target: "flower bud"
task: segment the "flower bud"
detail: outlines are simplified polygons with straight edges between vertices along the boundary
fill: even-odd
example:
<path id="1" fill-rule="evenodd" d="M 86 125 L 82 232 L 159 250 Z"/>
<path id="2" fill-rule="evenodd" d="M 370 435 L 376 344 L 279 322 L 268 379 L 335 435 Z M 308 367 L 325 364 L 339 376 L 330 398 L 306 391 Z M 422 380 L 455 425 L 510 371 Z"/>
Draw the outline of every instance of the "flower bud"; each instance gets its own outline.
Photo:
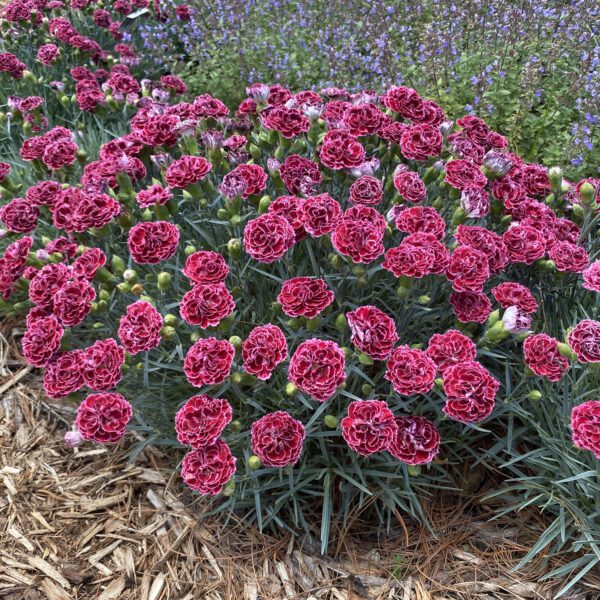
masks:
<path id="1" fill-rule="evenodd" d="M 243 342 L 242 338 L 238 336 L 231 336 L 229 339 L 229 343 L 230 343 L 238 350 L 240 350 L 242 346 Z"/>
<path id="2" fill-rule="evenodd" d="M 268 195 L 264 195 L 266 196 L 261 197 L 258 207 L 258 213 L 260 214 L 264 214 L 268 212 L 268 209 L 271 203 L 271 199 Z"/>
<path id="3" fill-rule="evenodd" d="M 123 273 L 126 267 L 125 261 L 119 256 L 115 254 L 113 254 L 111 258 L 111 266 L 113 271 L 117 273 Z"/>
<path id="4" fill-rule="evenodd" d="M 325 426 L 329 428 L 330 429 L 336 429 L 338 424 L 338 420 L 335 416 L 331 415 L 325 415 L 324 419 L 323 419 Z"/>
<path id="5" fill-rule="evenodd" d="M 30 71 L 28 70 L 24 70 L 26 71 L 23 71 L 22 79 L 27 82 L 30 83 L 36 84 L 38 83 L 36 78 L 34 74 Z"/>
<path id="6" fill-rule="evenodd" d="M 532 390 L 527 394 L 527 398 L 532 401 L 539 401 L 542 397 L 542 393 L 538 390 Z"/>
<path id="7" fill-rule="evenodd" d="M 227 249 L 229 254 L 231 258 L 235 259 L 240 257 L 242 249 L 242 242 L 238 239 L 230 239 L 227 245 Z"/>
<path id="8" fill-rule="evenodd" d="M 262 465 L 261 461 L 259 457 L 255 455 L 253 455 L 249 457 L 248 462 L 248 466 L 251 470 L 255 470 L 259 469 Z"/>
<path id="9" fill-rule="evenodd" d="M 347 320 L 346 316 L 342 313 L 342 314 L 338 315 L 335 321 L 335 328 L 341 331 L 345 330 L 347 326 Z"/>
<path id="10" fill-rule="evenodd" d="M 344 261 L 341 256 L 337 254 L 333 254 L 330 258 L 330 261 L 333 267 L 337 269 L 341 269 L 344 265 Z"/>
<path id="11" fill-rule="evenodd" d="M 319 316 L 310 319 L 306 319 L 306 328 L 309 332 L 313 332 L 318 330 L 321 321 Z"/>
<path id="12" fill-rule="evenodd" d="M 374 364 L 373 360 L 370 356 L 363 352 L 359 354 L 358 359 L 359 359 L 359 363 L 368 366 Z"/>
<path id="13" fill-rule="evenodd" d="M 139 296 L 143 293 L 144 289 L 143 285 L 139 284 L 141 283 L 137 283 L 133 285 L 132 285 L 130 290 L 133 295 Z"/>
<path id="14" fill-rule="evenodd" d="M 80 445 L 85 441 L 81 433 L 77 430 L 73 430 L 65 433 L 64 438 L 65 443 L 71 448 L 74 448 Z"/>
<path id="15" fill-rule="evenodd" d="M 174 338 L 175 337 L 177 332 L 175 328 L 171 326 L 164 326 L 160 331 L 161 338 L 165 340 L 169 340 Z"/>
<path id="16" fill-rule="evenodd" d="M 174 315 L 172 314 L 166 314 L 163 319 L 166 326 L 175 326 L 178 322 L 179 319 Z"/>
<path id="17" fill-rule="evenodd" d="M 580 186 L 579 192 L 581 199 L 581 203 L 586 207 L 590 207 L 593 205 L 595 197 L 595 190 L 593 185 L 587 181 Z"/>
<path id="18" fill-rule="evenodd" d="M 123 272 L 122 276 L 124 280 L 130 283 L 134 283 L 138 280 L 138 275 L 136 271 L 132 269 L 128 269 Z"/>
<path id="19" fill-rule="evenodd" d="M 417 300 L 420 305 L 428 305 L 431 301 L 431 300 L 430 296 L 426 295 L 420 295 Z"/>
<path id="20" fill-rule="evenodd" d="M 576 356 L 569 345 L 565 343 L 559 341 L 558 346 L 558 350 L 561 355 L 562 356 L 570 359 L 574 359 L 577 357 Z"/>
<path id="21" fill-rule="evenodd" d="M 184 249 L 185 256 L 187 257 L 196 252 L 197 250 L 197 248 L 195 246 L 191 245 L 187 245 Z"/>
<path id="22" fill-rule="evenodd" d="M 170 273 L 163 271 L 158 274 L 157 279 L 157 286 L 160 291 L 166 291 L 171 287 L 172 277 Z"/>
<path id="23" fill-rule="evenodd" d="M 231 478 L 225 485 L 222 492 L 223 496 L 228 497 L 232 496 L 235 492 L 236 486 L 235 481 Z"/>
<path id="24" fill-rule="evenodd" d="M 548 173 L 548 177 L 551 185 L 551 189 L 555 192 L 560 191 L 562 184 L 563 173 L 561 167 L 556 166 L 549 169 Z"/>
<path id="25" fill-rule="evenodd" d="M 129 293 L 131 290 L 132 285 L 128 282 L 121 282 L 116 286 L 118 290 L 124 293 Z"/>
<path id="26" fill-rule="evenodd" d="M 361 391 L 364 397 L 368 397 L 367 398 L 371 396 L 373 392 L 373 387 L 369 384 L 363 384 L 361 387 Z"/>
<path id="27" fill-rule="evenodd" d="M 235 420 L 231 422 L 230 427 L 231 431 L 235 433 L 240 432 L 242 428 L 242 424 L 239 420 Z"/>
<path id="28" fill-rule="evenodd" d="M 294 383 L 290 382 L 288 382 L 285 388 L 285 392 L 287 396 L 291 397 L 294 396 L 297 392 L 297 387 Z"/>

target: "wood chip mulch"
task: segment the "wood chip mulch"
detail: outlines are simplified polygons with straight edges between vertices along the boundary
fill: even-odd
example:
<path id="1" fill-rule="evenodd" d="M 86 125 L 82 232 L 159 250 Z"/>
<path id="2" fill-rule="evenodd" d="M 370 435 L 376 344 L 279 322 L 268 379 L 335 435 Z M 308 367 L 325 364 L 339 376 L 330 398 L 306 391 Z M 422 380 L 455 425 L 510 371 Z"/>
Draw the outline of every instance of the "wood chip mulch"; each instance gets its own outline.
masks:
<path id="1" fill-rule="evenodd" d="M 400 519 L 397 529 L 384 537 L 373 523 L 354 522 L 351 532 L 337 532 L 329 557 L 322 557 L 305 536 L 262 534 L 231 518 L 226 525 L 217 518 L 198 519 L 202 507 L 183 492 L 170 460 L 159 451 L 148 447 L 132 462 L 128 460 L 126 443 L 110 448 L 85 446 L 72 451 L 61 440 L 72 419 L 75 407 L 45 400 L 39 390 L 39 378 L 21 363 L 10 337 L 0 334 L 0 599 L 15 600 L 196 600 L 264 599 L 399 600 L 488 600 L 551 599 L 564 581 L 539 581 L 549 568 L 540 557 L 518 573 L 510 572 L 543 531 L 544 521 L 536 512 L 487 524 L 484 511 L 472 511 L 476 500 L 439 495 L 427 508 L 436 533 Z M 600 598 L 600 572 L 590 573 L 562 598 L 566 600 L 595 600 Z M 573 556 L 558 557 L 552 566 L 570 561 Z"/>

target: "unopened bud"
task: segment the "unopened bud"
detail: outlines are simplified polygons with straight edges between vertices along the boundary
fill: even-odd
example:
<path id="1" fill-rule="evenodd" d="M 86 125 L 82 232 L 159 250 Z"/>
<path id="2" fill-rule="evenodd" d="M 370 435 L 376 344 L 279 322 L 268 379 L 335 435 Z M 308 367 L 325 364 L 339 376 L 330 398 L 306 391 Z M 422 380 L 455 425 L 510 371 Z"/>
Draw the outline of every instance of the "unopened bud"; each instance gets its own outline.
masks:
<path id="1" fill-rule="evenodd" d="M 178 323 L 178 319 L 175 315 L 171 314 L 166 314 L 164 317 L 164 324 L 168 326 L 173 326 L 177 324 Z"/>
<path id="2" fill-rule="evenodd" d="M 171 339 L 175 337 L 177 332 L 175 328 L 171 326 L 164 326 L 160 331 L 161 338 L 167 340 Z"/>
<path id="3" fill-rule="evenodd" d="M 122 276 L 124 280 L 130 283 L 133 283 L 137 281 L 138 277 L 138 275 L 136 271 L 132 269 L 128 269 L 124 271 Z"/>
<path id="4" fill-rule="evenodd" d="M 223 496 L 228 497 L 232 496 L 235 492 L 236 486 L 235 481 L 231 478 L 225 485 L 222 492 Z"/>
<path id="5" fill-rule="evenodd" d="M 227 249 L 229 254 L 233 259 L 237 258 L 241 255 L 242 247 L 242 242 L 238 239 L 230 239 L 227 245 Z"/>
<path id="6" fill-rule="evenodd" d="M 271 199 L 268 195 L 264 195 L 266 196 L 261 197 L 258 207 L 258 213 L 260 214 L 264 214 L 269 211 L 268 210 L 269 207 L 271 203 Z"/>
<path id="7" fill-rule="evenodd" d="M 329 428 L 329 429 L 333 429 L 337 428 L 338 422 L 338 420 L 335 416 L 331 415 L 325 415 L 324 419 L 323 419 L 325 426 Z"/>
<path id="8" fill-rule="evenodd" d="M 243 342 L 242 338 L 238 336 L 231 336 L 229 339 L 229 343 L 233 345 L 237 350 L 240 350 L 242 346 Z"/>
<path id="9" fill-rule="evenodd" d="M 372 365 L 374 362 L 372 358 L 368 355 L 365 353 L 360 353 L 358 359 L 359 357 L 359 363 L 365 365 Z"/>
<path id="10" fill-rule="evenodd" d="M 285 392 L 287 396 L 291 397 L 295 395 L 297 392 L 297 386 L 292 382 L 288 382 L 285 388 Z"/>
<path id="11" fill-rule="evenodd" d="M 591 207 L 593 205 L 595 197 L 595 189 L 593 185 L 587 181 L 580 186 L 579 191 L 580 196 L 582 204 L 587 207 Z"/>
<path id="12" fill-rule="evenodd" d="M 321 321 L 319 316 L 306 320 L 306 329 L 311 332 L 317 331 L 319 327 Z"/>
<path id="13" fill-rule="evenodd" d="M 551 185 L 551 189 L 555 192 L 560 191 L 562 184 L 563 173 L 561 167 L 556 166 L 549 169 L 548 173 L 548 177 Z"/>
<path id="14" fill-rule="evenodd" d="M 532 401 L 539 401 L 542 397 L 542 393 L 538 390 L 531 390 L 527 395 L 528 399 Z"/>
<path id="15" fill-rule="evenodd" d="M 164 292 L 170 288 L 172 280 L 172 277 L 170 273 L 163 271 L 158 274 L 157 279 L 157 286 L 159 290 Z"/>
<path id="16" fill-rule="evenodd" d="M 348 323 L 347 320 L 346 316 L 342 313 L 343 314 L 338 315 L 335 321 L 335 325 L 336 329 L 342 331 L 346 328 Z"/>
<path id="17" fill-rule="evenodd" d="M 369 384 L 363 384 L 361 388 L 361 391 L 364 397 L 366 398 L 370 397 L 373 392 L 373 387 Z"/>
<path id="18" fill-rule="evenodd" d="M 253 455 L 249 457 L 248 462 L 248 466 L 251 470 L 255 470 L 259 469 L 262 465 L 261 461 L 259 457 L 255 455 Z"/>

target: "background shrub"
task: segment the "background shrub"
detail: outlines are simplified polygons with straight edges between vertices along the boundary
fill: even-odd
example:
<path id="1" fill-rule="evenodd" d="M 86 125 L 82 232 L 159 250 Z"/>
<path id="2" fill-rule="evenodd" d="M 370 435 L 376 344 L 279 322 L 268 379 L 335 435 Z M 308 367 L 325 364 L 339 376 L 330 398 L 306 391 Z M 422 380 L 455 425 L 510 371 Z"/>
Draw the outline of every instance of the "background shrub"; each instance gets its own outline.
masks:
<path id="1" fill-rule="evenodd" d="M 369 88 L 382 89 L 391 84 L 408 84 L 443 105 L 452 119 L 468 113 L 482 116 L 494 128 L 510 137 L 513 148 L 528 160 L 564 164 L 568 175 L 575 177 L 598 172 L 600 157 L 599 113 L 597 98 L 600 94 L 600 44 L 600 6 L 592 0 L 583 0 L 567 3 L 550 0 L 527 0 L 518 3 L 504 0 L 452 2 L 448 0 L 432 0 L 373 2 L 366 0 L 247 0 L 222 0 L 218 2 L 192 1 L 194 13 L 191 21 L 169 20 L 163 23 L 150 22 L 134 34 L 139 35 L 151 67 L 182 72 L 193 93 L 211 92 L 234 106 L 243 98 L 242 82 L 278 82 L 296 89 L 345 86 L 352 90 Z"/>

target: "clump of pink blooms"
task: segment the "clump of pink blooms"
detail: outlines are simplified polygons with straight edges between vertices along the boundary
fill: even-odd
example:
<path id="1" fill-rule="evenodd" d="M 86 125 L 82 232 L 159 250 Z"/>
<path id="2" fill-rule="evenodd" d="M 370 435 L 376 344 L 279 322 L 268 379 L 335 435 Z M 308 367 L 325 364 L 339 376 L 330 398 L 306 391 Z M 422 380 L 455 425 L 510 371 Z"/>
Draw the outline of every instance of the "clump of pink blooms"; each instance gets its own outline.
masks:
<path id="1" fill-rule="evenodd" d="M 118 443 L 135 413 L 124 384 L 137 361 L 162 350 L 196 392 L 171 399 L 178 406 L 173 429 L 180 444 L 189 448 L 181 468 L 182 479 L 193 489 L 212 496 L 228 489 L 244 452 L 265 469 L 293 468 L 302 458 L 320 428 L 336 429 L 350 452 L 366 457 L 383 453 L 389 460 L 415 466 L 433 462 L 445 443 L 437 428 L 443 418 L 471 425 L 489 418 L 504 390 L 482 349 L 514 343 L 527 373 L 557 383 L 577 364 L 600 363 L 600 321 L 584 318 L 559 340 L 543 331 L 540 288 L 524 285 L 517 273 L 570 279 L 582 295 L 600 293 L 600 264 L 590 260 L 581 223 L 595 211 L 600 181 L 567 182 L 558 170 L 527 163 L 509 150 L 509 141 L 473 115 L 450 122 L 441 107 L 409 87 L 392 87 L 382 94 L 338 89 L 294 92 L 280 85 L 253 84 L 234 115 L 222 101 L 209 95 L 187 98 L 185 83 L 172 74 L 151 82 L 134 77 L 135 50 L 120 42 L 119 19 L 149 2 L 117 0 L 107 9 L 89 9 L 96 26 L 110 31 L 120 60 L 108 61 L 109 50 L 79 33 L 67 17 L 40 18 L 45 10 L 63 3 L 14 0 L 2 9 L 11 26 L 34 20 L 51 41 L 36 49 L 40 68 L 50 68 L 76 50 L 89 58 L 85 65 L 73 63 L 53 89 L 60 101 L 73 93 L 78 109 L 103 117 L 108 111 L 129 111 L 128 133 L 105 142 L 93 158 L 81 151 L 81 132 L 60 126 L 49 129 L 37 82 L 17 56 L 0 52 L 0 81 L 16 78 L 29 82 L 32 96 L 12 100 L 15 119 L 33 130 L 20 144 L 20 159 L 38 174 L 38 183 L 21 190 L 18 175 L 9 163 L 0 163 L 1 222 L 7 242 L 0 261 L 0 290 L 5 308 L 26 301 L 28 308 L 21 352 L 30 365 L 44 369 L 44 389 L 51 398 L 79 397 L 81 401 L 68 443 Z M 412 289 L 423 280 L 438 291 L 434 304 L 454 313 L 453 326 L 412 339 L 398 325 Z M 600 400 L 573 407 L 571 425 L 574 444 L 600 457 Z M 245 423 L 244 385 L 258 385 L 282 406 Z M 363 385 L 364 398 L 343 401 L 340 415 L 334 402 L 358 371 L 379 386 Z M 324 422 L 302 423 L 295 412 L 300 396 L 315 409 L 329 402 Z M 239 291 L 245 281 L 277 280 L 277 293 L 257 299 Z M 92 321 L 104 312 L 112 329 L 95 332 Z M 88 2 L 71 2 L 72 9 L 87 11 Z M 180 19 L 190 18 L 184 4 L 176 11 Z M 437 412 L 423 398 L 437 399 Z M 426 306 L 433 300 L 421 295 L 419 303 Z"/>

